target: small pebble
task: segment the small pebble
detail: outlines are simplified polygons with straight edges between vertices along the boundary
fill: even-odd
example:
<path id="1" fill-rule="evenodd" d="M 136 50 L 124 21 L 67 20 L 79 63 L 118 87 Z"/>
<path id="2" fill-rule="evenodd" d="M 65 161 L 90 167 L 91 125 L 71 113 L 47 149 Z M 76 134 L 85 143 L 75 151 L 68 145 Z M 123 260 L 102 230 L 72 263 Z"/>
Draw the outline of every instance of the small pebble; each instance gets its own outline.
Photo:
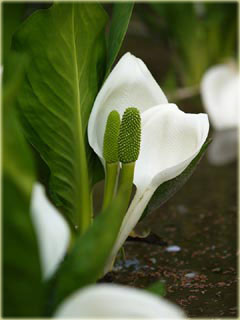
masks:
<path id="1" fill-rule="evenodd" d="M 182 205 L 178 205 L 177 208 L 177 209 L 180 214 L 184 214 L 188 213 L 188 208 L 186 206 Z"/>
<path id="2" fill-rule="evenodd" d="M 128 268 L 132 266 L 136 266 L 140 264 L 139 263 L 138 259 L 134 258 L 135 259 L 129 259 L 125 260 L 125 266 Z"/>
<path id="3" fill-rule="evenodd" d="M 190 272 L 192 273 L 188 273 L 184 276 L 186 277 L 189 278 L 193 278 L 198 274 L 194 272 Z"/>
<path id="4" fill-rule="evenodd" d="M 156 262 L 156 258 L 150 258 L 149 260 L 153 263 L 155 264 Z"/>
<path id="5" fill-rule="evenodd" d="M 173 245 L 166 248 L 167 253 L 168 252 L 177 252 L 181 251 L 181 248 L 179 246 Z"/>
<path id="6" fill-rule="evenodd" d="M 227 284 L 224 282 L 219 282 L 216 284 L 220 287 L 223 287 Z"/>

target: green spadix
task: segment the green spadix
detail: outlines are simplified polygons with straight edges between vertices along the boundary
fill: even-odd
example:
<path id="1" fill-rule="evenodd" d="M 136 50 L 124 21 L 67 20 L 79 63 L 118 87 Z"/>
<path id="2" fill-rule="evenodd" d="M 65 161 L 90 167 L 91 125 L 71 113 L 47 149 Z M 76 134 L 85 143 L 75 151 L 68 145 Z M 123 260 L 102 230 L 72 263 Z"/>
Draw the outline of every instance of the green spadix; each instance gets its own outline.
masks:
<path id="1" fill-rule="evenodd" d="M 118 112 L 114 110 L 113 110 L 109 115 L 107 120 L 104 137 L 103 150 L 103 156 L 106 162 L 109 163 L 113 163 L 118 162 L 118 141 L 120 126 L 120 116 Z"/>
<path id="2" fill-rule="evenodd" d="M 118 141 L 120 126 L 120 122 L 121 122 L 119 113 L 113 109 L 110 113 L 107 119 L 104 136 L 103 147 L 103 156 L 106 162 L 105 165 L 105 183 L 104 192 L 103 205 L 102 209 L 107 208 L 110 204 L 116 192 L 116 187 L 118 176 L 119 171 L 118 148 Z"/>
<path id="3" fill-rule="evenodd" d="M 140 113 L 138 109 L 133 107 L 128 107 L 123 114 L 118 141 L 118 155 L 120 162 L 124 163 L 128 163 L 135 162 L 138 158 L 140 150 L 141 134 L 141 120 Z"/>
<path id="4" fill-rule="evenodd" d="M 119 170 L 119 160 L 122 164 L 120 172 L 120 177 L 118 185 L 118 193 L 125 191 L 126 196 L 124 200 L 123 211 L 126 212 L 131 195 L 133 182 L 135 163 L 138 158 L 140 150 L 141 132 L 141 119 L 139 109 L 132 107 L 128 107 L 124 113 L 120 124 L 120 116 L 118 112 L 114 110 L 109 114 L 106 125 L 103 146 L 103 155 L 106 162 L 105 167 L 105 171 L 106 175 L 105 180 L 105 184 L 103 204 L 103 209 L 105 209 L 111 202 L 116 192 Z"/>

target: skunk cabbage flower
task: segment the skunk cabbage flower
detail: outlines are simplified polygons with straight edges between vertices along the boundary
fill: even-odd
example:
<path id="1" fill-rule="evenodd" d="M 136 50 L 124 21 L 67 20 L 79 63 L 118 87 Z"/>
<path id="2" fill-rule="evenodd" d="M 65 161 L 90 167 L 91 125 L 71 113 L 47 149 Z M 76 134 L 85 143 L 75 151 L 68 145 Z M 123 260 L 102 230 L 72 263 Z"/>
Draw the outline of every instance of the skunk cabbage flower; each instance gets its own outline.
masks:
<path id="1" fill-rule="evenodd" d="M 201 84 L 201 95 L 205 109 L 209 115 L 212 124 L 215 130 L 213 137 L 213 141 L 208 150 L 208 159 L 211 164 L 216 165 L 223 165 L 228 163 L 235 159 L 237 155 L 237 130 L 239 118 L 239 105 L 240 101 L 239 88 L 240 83 L 238 70 L 233 62 L 226 64 L 218 65 L 210 68 L 204 75 Z"/>
<path id="2" fill-rule="evenodd" d="M 199 152 L 208 135 L 209 125 L 207 114 L 187 114 L 179 110 L 176 105 L 168 103 L 167 99 L 147 68 L 143 61 L 128 53 L 122 57 L 105 82 L 96 99 L 90 116 L 88 128 L 88 134 L 89 142 L 91 146 L 103 162 L 103 156 L 102 152 L 103 146 L 104 132 L 108 115 L 112 110 L 116 110 L 122 115 L 125 109 L 130 106 L 135 107 L 141 112 L 142 126 L 142 132 L 140 153 L 136 164 L 134 176 L 134 183 L 136 186 L 136 193 L 123 221 L 120 232 L 108 264 L 105 271 L 108 271 L 111 262 L 129 234 L 135 226 L 156 189 L 163 183 L 181 174 Z"/>
<path id="3" fill-rule="evenodd" d="M 40 253 L 40 258 L 42 266 L 43 276 L 44 280 L 50 278 L 54 273 L 62 259 L 63 259 L 68 247 L 70 238 L 70 231 L 68 226 L 66 222 L 62 216 L 57 210 L 50 202 L 47 198 L 45 192 L 44 188 L 40 183 L 36 183 L 33 188 L 32 194 L 31 205 L 31 213 L 34 226 L 36 231 Z"/>
<path id="4" fill-rule="evenodd" d="M 184 319 L 184 312 L 178 307 L 172 304 L 166 300 L 143 290 L 121 286 L 122 285 L 106 284 L 99 284 L 86 287 L 78 291 L 63 302 L 58 309 L 55 315 L 58 318 L 139 318 L 147 318 L 170 319 Z"/>

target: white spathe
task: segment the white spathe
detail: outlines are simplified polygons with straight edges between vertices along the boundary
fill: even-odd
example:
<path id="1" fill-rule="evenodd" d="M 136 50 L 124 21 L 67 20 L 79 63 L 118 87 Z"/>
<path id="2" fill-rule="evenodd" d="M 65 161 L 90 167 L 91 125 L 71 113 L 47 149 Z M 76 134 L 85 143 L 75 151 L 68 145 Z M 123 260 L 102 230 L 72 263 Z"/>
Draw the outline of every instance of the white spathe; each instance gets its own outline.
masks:
<path id="1" fill-rule="evenodd" d="M 134 183 L 136 184 L 138 191 L 146 190 L 150 186 L 155 189 L 164 182 L 171 179 L 180 174 L 199 152 L 208 135 L 209 124 L 208 119 L 206 114 L 189 114 L 182 112 L 175 104 L 163 104 L 151 108 L 142 113 L 142 133 L 141 146 L 139 158 L 136 163 L 136 169 L 134 179 Z"/>
<path id="2" fill-rule="evenodd" d="M 139 59 L 127 52 L 120 60 L 109 75 L 97 96 L 89 119 L 88 128 L 88 138 L 91 146 L 103 162 L 102 151 L 106 121 L 110 112 L 115 109 L 122 115 L 127 107 L 137 107 L 142 112 L 156 105 L 168 102 L 164 94 L 141 59 Z"/>
<path id="3" fill-rule="evenodd" d="M 135 196 L 130 206 L 122 224 L 121 229 L 109 260 L 105 269 L 105 273 L 109 270 L 112 261 L 128 235 L 136 225 L 153 194 L 159 185 L 181 174 L 200 150 L 207 137 L 209 129 L 209 124 L 207 114 L 187 114 L 179 110 L 176 105 L 168 103 L 166 98 L 162 91 L 143 62 L 129 53 L 122 57 L 105 82 L 96 99 L 89 120 L 88 133 L 89 143 L 103 162 L 102 151 L 103 139 L 107 117 L 112 110 L 117 110 L 121 115 L 126 108 L 131 106 L 139 109 L 141 113 L 142 123 L 142 133 L 141 146 L 139 158 L 136 163 L 134 178 L 134 183 L 137 189 Z"/>
<path id="4" fill-rule="evenodd" d="M 50 278 L 52 276 L 65 255 L 69 244 L 70 238 L 70 231 L 68 226 L 65 220 L 62 216 L 57 210 L 50 202 L 47 197 L 45 193 L 44 187 L 39 183 L 35 183 L 33 187 L 32 193 L 31 204 L 31 213 L 34 227 L 36 231 L 40 253 L 41 264 L 42 266 L 43 278 L 46 279 Z"/>
<path id="5" fill-rule="evenodd" d="M 184 319 L 184 312 L 178 307 L 164 299 L 143 290 L 112 284 L 99 284 L 86 287 L 81 290 L 79 290 L 63 302 L 55 313 L 55 317 L 60 318 L 140 318 L 174 319 Z"/>
<path id="6" fill-rule="evenodd" d="M 203 102 L 205 109 L 209 115 L 211 122 L 215 129 L 220 130 L 225 129 L 236 128 L 239 123 L 239 99 L 240 95 L 239 92 L 240 86 L 239 73 L 236 66 L 232 61 L 228 63 L 214 66 L 207 70 L 202 79 L 201 84 L 201 94 Z"/>

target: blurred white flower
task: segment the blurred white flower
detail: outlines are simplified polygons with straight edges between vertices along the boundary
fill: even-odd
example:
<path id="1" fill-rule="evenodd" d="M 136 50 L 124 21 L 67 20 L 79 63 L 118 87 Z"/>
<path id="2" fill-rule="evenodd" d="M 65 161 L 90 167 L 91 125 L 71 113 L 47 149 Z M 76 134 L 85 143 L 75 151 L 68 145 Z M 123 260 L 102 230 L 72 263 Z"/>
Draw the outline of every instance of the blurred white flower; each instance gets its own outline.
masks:
<path id="1" fill-rule="evenodd" d="M 122 57 L 105 82 L 96 99 L 90 116 L 88 128 L 88 134 L 89 142 L 91 146 L 103 162 L 103 153 L 102 155 L 104 133 L 107 117 L 112 110 L 116 110 L 122 115 L 124 111 L 127 107 L 135 107 L 139 109 L 141 113 L 142 123 L 142 138 L 139 158 L 136 163 L 134 178 L 134 183 L 137 189 L 135 196 L 124 219 L 120 232 L 105 272 L 109 270 L 111 262 L 126 239 L 139 220 L 144 210 L 156 189 L 163 183 L 181 174 L 191 161 L 197 155 L 206 139 L 208 134 L 209 126 L 208 118 L 206 114 L 187 114 L 179 110 L 176 105 L 168 103 L 167 99 L 147 68 L 143 61 L 128 53 Z"/>
<path id="2" fill-rule="evenodd" d="M 42 267 L 43 277 L 44 279 L 48 279 L 53 275 L 59 264 L 62 260 L 67 250 L 69 244 L 70 236 L 70 231 L 68 226 L 66 222 L 62 216 L 57 210 L 50 202 L 47 197 L 45 193 L 44 187 L 39 183 L 35 183 L 32 193 L 31 206 L 31 212 L 34 226 L 36 231 L 38 242 Z"/>
<path id="3" fill-rule="evenodd" d="M 178 307 L 164 299 L 143 290 L 112 284 L 99 284 L 97 285 L 92 285 L 79 290 L 64 301 L 55 313 L 55 317 L 60 318 L 140 318 L 174 319 L 184 319 L 184 312 Z"/>
<path id="4" fill-rule="evenodd" d="M 206 112 L 209 114 L 210 120 L 215 130 L 213 137 L 213 141 L 210 146 L 207 153 L 209 162 L 214 165 L 224 165 L 234 160 L 237 156 L 238 148 L 237 149 L 238 139 L 239 111 L 240 96 L 239 92 L 240 86 L 239 87 L 240 81 L 239 73 L 236 66 L 233 62 L 215 66 L 210 68 L 204 75 L 201 84 L 201 95 Z"/>
<path id="5" fill-rule="evenodd" d="M 238 126 L 239 118 L 238 119 L 239 111 L 239 86 L 240 82 L 239 77 L 239 73 L 234 63 L 228 63 L 211 67 L 204 75 L 202 79 L 201 86 L 201 93 L 203 101 L 203 104 L 207 113 L 209 114 L 210 120 L 215 129 L 220 130 L 224 129 L 235 128 Z"/>
<path id="6" fill-rule="evenodd" d="M 228 129 L 224 130 L 217 130 L 213 132 L 213 137 L 212 135 L 213 140 L 208 149 L 207 154 L 208 161 L 213 165 L 218 166 L 226 165 L 226 164 L 230 163 L 236 159 L 238 152 L 238 130 L 236 129 Z"/>

